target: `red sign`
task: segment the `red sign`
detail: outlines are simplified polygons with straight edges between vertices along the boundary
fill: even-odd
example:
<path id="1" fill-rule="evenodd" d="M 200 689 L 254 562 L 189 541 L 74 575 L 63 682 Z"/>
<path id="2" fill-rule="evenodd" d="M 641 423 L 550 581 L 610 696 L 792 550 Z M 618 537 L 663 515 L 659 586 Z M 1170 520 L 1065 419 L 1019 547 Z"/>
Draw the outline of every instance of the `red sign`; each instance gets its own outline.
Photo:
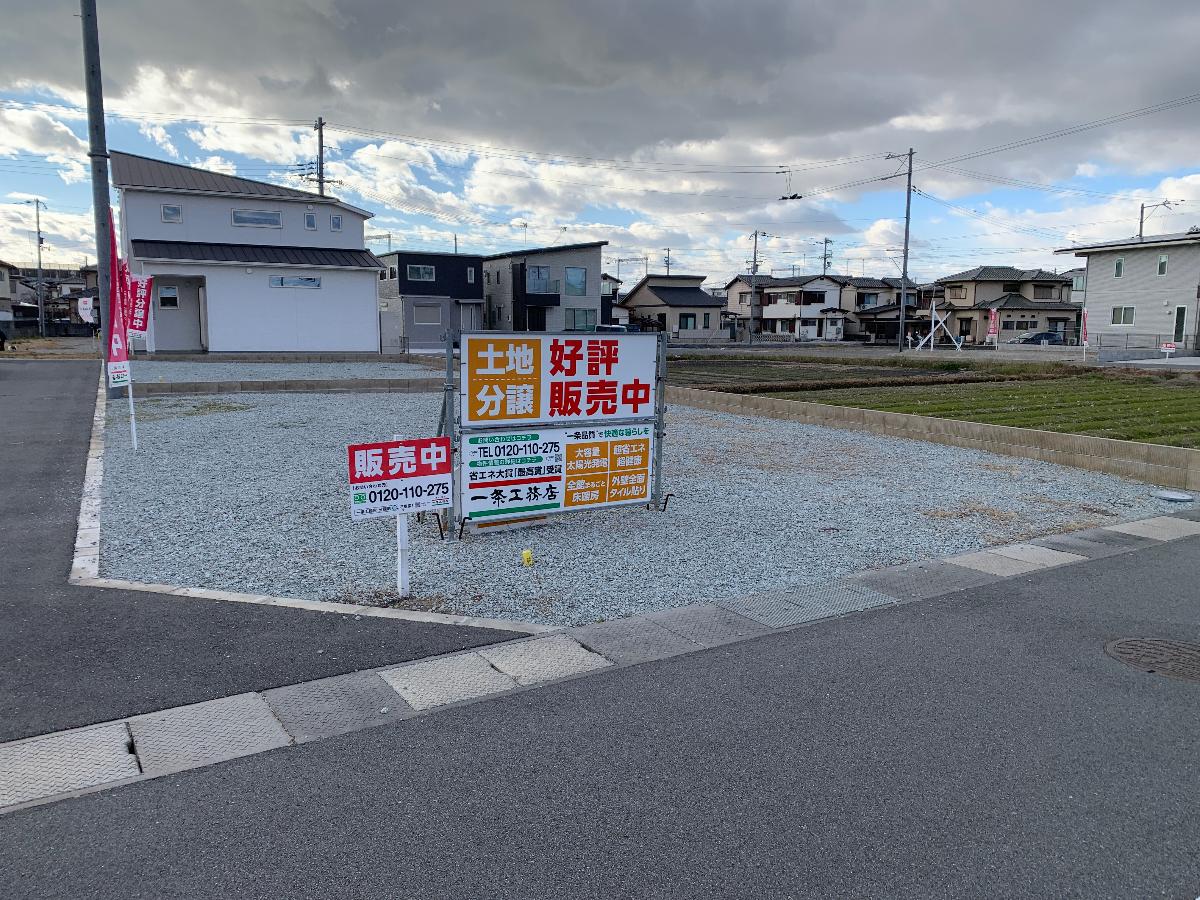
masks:
<path id="1" fill-rule="evenodd" d="M 436 437 L 401 441 L 391 441 L 352 445 L 348 446 L 348 459 L 350 484 L 361 484 L 379 481 L 451 473 L 450 437 Z"/>
<path id="2" fill-rule="evenodd" d="M 987 335 L 990 337 L 998 336 L 998 311 L 995 309 L 989 309 L 988 330 Z"/>
<path id="3" fill-rule="evenodd" d="M 131 278 L 132 305 L 129 319 L 127 324 L 130 331 L 143 333 L 147 332 L 147 323 L 153 284 L 153 277 Z"/>
<path id="4" fill-rule="evenodd" d="M 1085 347 L 1089 346 L 1088 327 L 1088 313 L 1087 309 L 1082 309 L 1081 326 L 1081 345 Z"/>
<path id="5" fill-rule="evenodd" d="M 1162 342 L 1160 349 L 1163 352 L 1173 352 L 1177 350 L 1177 344 L 1173 342 Z"/>

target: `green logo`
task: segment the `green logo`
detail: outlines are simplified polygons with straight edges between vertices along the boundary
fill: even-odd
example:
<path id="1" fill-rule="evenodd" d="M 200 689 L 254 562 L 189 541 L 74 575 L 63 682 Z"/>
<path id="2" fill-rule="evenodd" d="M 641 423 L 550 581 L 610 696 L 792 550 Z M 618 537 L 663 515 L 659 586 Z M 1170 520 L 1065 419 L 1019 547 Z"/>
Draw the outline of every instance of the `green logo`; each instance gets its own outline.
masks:
<path id="1" fill-rule="evenodd" d="M 367 493 L 353 493 L 353 502 L 356 504 L 367 503 Z"/>

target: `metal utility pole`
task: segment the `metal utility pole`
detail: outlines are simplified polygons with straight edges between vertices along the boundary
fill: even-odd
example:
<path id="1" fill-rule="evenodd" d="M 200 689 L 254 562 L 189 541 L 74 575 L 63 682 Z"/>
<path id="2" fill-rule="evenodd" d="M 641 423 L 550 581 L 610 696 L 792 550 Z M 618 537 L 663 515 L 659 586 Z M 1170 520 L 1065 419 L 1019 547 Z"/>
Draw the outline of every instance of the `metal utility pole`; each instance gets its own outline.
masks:
<path id="1" fill-rule="evenodd" d="M 912 179 L 914 150 L 910 147 L 906 154 L 888 154 L 886 159 L 898 159 L 907 156 L 907 178 L 902 272 L 899 298 L 899 319 L 898 348 L 903 353 L 905 340 L 906 307 L 911 214 Z"/>
<path id="2" fill-rule="evenodd" d="M 317 180 L 318 184 L 318 192 L 320 196 L 325 196 L 324 157 L 324 130 L 325 122 L 323 117 L 319 116 L 314 126 L 318 136 Z"/>
<path id="3" fill-rule="evenodd" d="M 755 298 L 756 275 L 758 270 L 758 256 L 757 251 L 758 239 L 761 233 L 757 229 L 752 233 L 753 245 L 753 254 L 750 269 L 750 281 L 749 304 L 747 332 L 748 338 L 748 344 L 753 345 L 754 302 Z"/>
<path id="4" fill-rule="evenodd" d="M 38 313 L 38 320 L 39 336 L 44 338 L 46 334 L 44 303 L 42 256 L 43 239 L 40 224 L 40 212 L 42 208 L 48 208 L 40 198 L 25 201 L 26 204 L 33 204 L 35 208 L 36 254 L 37 258 L 36 265 L 37 270 L 36 281 L 36 294 Z"/>
<path id="5" fill-rule="evenodd" d="M 832 242 L 832 240 L 826 237 L 823 242 L 824 249 L 823 252 L 823 274 L 827 274 L 831 265 L 831 254 L 829 250 L 829 246 Z"/>
<path id="6" fill-rule="evenodd" d="M 668 276 L 670 273 L 670 247 L 664 248 L 666 255 L 665 259 L 666 273 Z"/>
<path id="7" fill-rule="evenodd" d="M 100 356 L 105 359 L 111 342 L 112 324 L 108 302 L 111 290 L 110 267 L 111 263 L 110 242 L 110 194 L 101 69 L 96 4 L 96 0 L 80 0 L 84 58 L 90 159 L 93 197 L 94 228 L 97 252 L 97 290 L 101 315 L 103 340 L 100 346 Z M 109 396 L 117 396 L 119 391 L 109 388 Z"/>
<path id="8" fill-rule="evenodd" d="M 1141 204 L 1139 219 L 1139 225 L 1138 236 L 1139 240 L 1143 239 L 1145 215 L 1147 209 L 1164 208 L 1170 209 L 1173 201 L 1165 200 L 1159 203 L 1149 205 Z"/>

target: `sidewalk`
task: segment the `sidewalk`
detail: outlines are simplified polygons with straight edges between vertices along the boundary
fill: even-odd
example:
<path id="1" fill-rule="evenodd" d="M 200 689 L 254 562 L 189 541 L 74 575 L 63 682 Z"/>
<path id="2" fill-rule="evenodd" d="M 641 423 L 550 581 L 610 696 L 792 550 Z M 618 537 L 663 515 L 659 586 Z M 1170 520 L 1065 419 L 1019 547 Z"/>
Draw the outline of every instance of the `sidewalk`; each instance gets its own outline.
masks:
<path id="1" fill-rule="evenodd" d="M 68 585 L 99 367 L 96 361 L 8 361 L 0 362 L 0 424 L 5 438 L 0 447 L 0 629 L 0 742 L 210 699 L 407 661 L 513 638 L 510 632 L 370 618 Z"/>

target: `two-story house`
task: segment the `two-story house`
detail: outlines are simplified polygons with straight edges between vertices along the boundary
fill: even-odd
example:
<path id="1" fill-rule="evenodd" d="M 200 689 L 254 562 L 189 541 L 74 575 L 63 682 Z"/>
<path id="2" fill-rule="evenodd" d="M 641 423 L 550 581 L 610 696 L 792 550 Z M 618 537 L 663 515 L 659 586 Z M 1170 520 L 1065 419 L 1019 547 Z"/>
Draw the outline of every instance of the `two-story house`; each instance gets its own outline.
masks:
<path id="1" fill-rule="evenodd" d="M 484 327 L 484 290 L 483 257 L 479 255 L 417 251 L 395 251 L 379 255 L 386 268 L 380 270 L 378 283 L 382 341 L 385 349 L 430 349 L 443 346 L 445 332 L 476 331 Z"/>
<path id="2" fill-rule="evenodd" d="M 110 153 L 112 181 L 119 192 L 122 252 L 135 275 L 154 275 L 154 290 L 146 342 L 150 351 L 380 351 L 377 281 L 382 263 L 364 247 L 364 222 L 373 214 L 331 197 L 114 151 Z"/>
<path id="3" fill-rule="evenodd" d="M 515 251 L 483 257 L 485 302 L 484 311 L 484 327 L 504 331 L 592 331 L 601 323 L 601 249 L 608 241 L 592 242 Z"/>
<path id="4" fill-rule="evenodd" d="M 14 320 L 13 304 L 18 302 L 17 291 L 17 267 L 0 260 L 0 321 L 10 321 Z"/>
<path id="5" fill-rule="evenodd" d="M 839 340 L 843 338 L 847 313 L 841 305 L 845 279 L 827 275 L 810 275 L 794 277 L 773 278 L 761 288 L 761 332 L 771 334 L 787 334 L 798 340 Z"/>
<path id="6" fill-rule="evenodd" d="M 721 324 L 721 312 L 725 301 L 700 288 L 706 277 L 702 275 L 661 275 L 651 274 L 644 277 L 620 302 L 620 306 L 628 312 L 630 324 L 638 326 L 642 330 L 665 331 L 680 340 L 708 340 L 724 336 Z"/>
<path id="7" fill-rule="evenodd" d="M 1027 332 L 1059 332 L 1069 343 L 1076 339 L 1080 309 L 1071 302 L 1072 277 L 1039 269 L 1023 270 L 1008 266 L 980 266 L 936 281 L 944 287 L 945 308 L 953 311 L 950 327 L 967 343 L 982 344 L 987 342 L 988 323 L 991 310 L 996 310 L 999 318 L 999 342 L 1014 339 Z"/>
<path id="8" fill-rule="evenodd" d="M 1060 249 L 1057 253 L 1086 258 L 1086 299 L 1089 339 L 1093 346 L 1109 344 L 1154 350 L 1163 342 L 1175 342 L 1179 350 L 1195 351 L 1200 330 L 1200 226 L 1186 232 L 1148 236 Z"/>

